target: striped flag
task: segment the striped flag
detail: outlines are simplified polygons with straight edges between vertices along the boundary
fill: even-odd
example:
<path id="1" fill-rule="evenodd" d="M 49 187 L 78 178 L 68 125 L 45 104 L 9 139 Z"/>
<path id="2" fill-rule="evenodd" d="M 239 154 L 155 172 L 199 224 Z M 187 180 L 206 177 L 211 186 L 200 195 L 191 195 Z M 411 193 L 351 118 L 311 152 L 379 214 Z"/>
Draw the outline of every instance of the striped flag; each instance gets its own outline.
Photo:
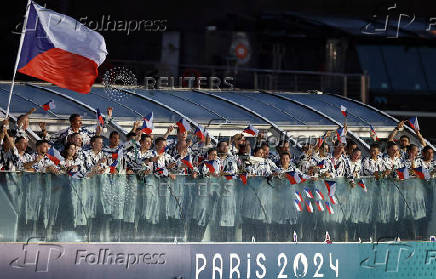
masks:
<path id="1" fill-rule="evenodd" d="M 177 127 L 178 125 L 179 133 L 183 133 L 189 131 L 190 129 L 190 125 L 186 119 L 184 118 L 181 119 L 177 122 L 176 123 Z"/>
<path id="2" fill-rule="evenodd" d="M 373 126 L 371 124 L 370 127 L 370 136 L 374 141 L 378 141 L 379 139 L 376 134 L 376 132 Z"/>
<path id="3" fill-rule="evenodd" d="M 367 188 L 363 180 L 364 179 L 359 179 L 357 183 L 361 188 L 362 186 L 362 189 L 366 192 L 367 192 Z"/>
<path id="4" fill-rule="evenodd" d="M 54 109 L 55 107 L 55 105 L 54 100 L 50 100 L 49 102 L 45 103 L 42 107 L 44 111 L 48 111 Z"/>
<path id="5" fill-rule="evenodd" d="M 303 200 L 301 193 L 298 191 L 296 191 L 295 194 L 294 194 L 298 201 L 302 202 Z"/>
<path id="6" fill-rule="evenodd" d="M 110 166 L 110 173 L 113 174 L 114 174 L 118 164 L 118 160 L 114 160 Z"/>
<path id="7" fill-rule="evenodd" d="M 97 120 L 97 125 L 103 127 L 104 125 L 104 119 L 99 109 L 97 108 L 96 116 Z"/>
<path id="8" fill-rule="evenodd" d="M 297 172 L 293 171 L 290 171 L 285 174 L 290 183 L 290 184 L 294 185 L 300 183 L 301 181 L 301 179 Z"/>
<path id="9" fill-rule="evenodd" d="M 199 125 L 196 127 L 195 134 L 197 137 L 199 141 L 205 141 L 206 132 L 205 131 L 203 127 Z"/>
<path id="10" fill-rule="evenodd" d="M 324 180 L 326 187 L 328 191 L 328 195 L 331 196 L 333 196 L 335 194 L 336 188 L 336 182 L 334 181 L 328 180 Z"/>
<path id="11" fill-rule="evenodd" d="M 243 130 L 243 132 L 254 136 L 257 136 L 259 131 L 250 124 L 248 127 Z"/>
<path id="12" fill-rule="evenodd" d="M 348 113 L 347 112 L 347 108 L 344 106 L 342 105 L 340 106 L 341 112 L 345 118 L 346 116 L 347 118 Z"/>
<path id="13" fill-rule="evenodd" d="M 419 130 L 420 130 L 420 129 L 417 117 L 413 117 L 408 120 L 410 125 L 412 129 Z"/>
<path id="14" fill-rule="evenodd" d="M 318 200 L 315 200 L 315 202 L 319 211 L 322 212 L 325 210 L 322 204 L 322 201 Z"/>
<path id="15" fill-rule="evenodd" d="M 193 169 L 192 160 L 192 158 L 190 154 L 185 157 L 181 159 L 182 163 L 184 163 L 189 169 Z"/>
<path id="16" fill-rule="evenodd" d="M 247 178 L 246 174 L 239 174 L 239 176 L 243 184 L 246 185 L 247 183 Z"/>
<path id="17" fill-rule="evenodd" d="M 396 169 L 396 172 L 400 180 L 410 179 L 409 178 L 409 172 L 407 167 L 402 167 L 404 168 L 400 168 Z"/>
<path id="18" fill-rule="evenodd" d="M 218 161 L 212 160 L 207 160 L 209 161 L 204 161 L 205 166 L 208 168 L 210 173 L 215 173 L 215 171 L 219 168 L 217 162 Z"/>
<path id="19" fill-rule="evenodd" d="M 51 146 L 46 155 L 55 165 L 59 165 L 60 162 L 62 157 L 61 156 L 60 152 L 52 146 Z"/>
<path id="20" fill-rule="evenodd" d="M 337 204 L 338 201 L 337 200 L 336 196 L 332 195 L 334 196 L 329 196 L 331 204 L 333 205 Z"/>
<path id="21" fill-rule="evenodd" d="M 417 177 L 419 177 L 421 179 L 430 179 L 430 175 L 427 168 L 421 166 L 417 168 L 415 168 L 413 169 Z"/>
<path id="22" fill-rule="evenodd" d="M 154 116 L 153 115 L 153 111 L 143 118 L 143 123 L 141 129 L 142 132 L 146 134 L 151 134 L 154 127 L 153 120 Z"/>
<path id="23" fill-rule="evenodd" d="M 336 130 L 337 140 L 341 143 L 346 144 L 346 138 L 345 129 L 341 127 Z"/>

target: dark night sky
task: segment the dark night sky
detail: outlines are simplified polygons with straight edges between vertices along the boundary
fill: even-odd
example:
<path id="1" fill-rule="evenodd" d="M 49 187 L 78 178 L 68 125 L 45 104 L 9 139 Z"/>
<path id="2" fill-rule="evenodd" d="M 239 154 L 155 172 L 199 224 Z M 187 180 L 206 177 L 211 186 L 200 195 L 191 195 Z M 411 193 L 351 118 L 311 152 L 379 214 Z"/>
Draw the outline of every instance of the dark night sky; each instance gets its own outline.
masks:
<path id="1" fill-rule="evenodd" d="M 238 15 L 250 22 L 265 11 L 302 11 L 320 14 L 333 14 L 364 17 L 368 18 L 379 10 L 384 12 L 387 6 L 391 5 L 392 1 L 380 1 L 368 0 L 364 1 L 350 0 L 309 0 L 299 1 L 281 0 L 275 1 L 257 0 L 231 1 L 227 0 L 209 1 L 195 1 L 191 0 L 181 1 L 136 1 L 130 0 L 118 1 L 48 0 L 35 2 L 42 5 L 46 3 L 46 7 L 78 19 L 86 16 L 90 19 L 100 19 L 104 15 L 110 15 L 112 19 L 127 20 L 150 20 L 163 19 L 167 21 L 168 30 L 176 30 L 196 32 L 203 32 L 205 25 L 216 20 L 222 21 L 234 14 Z M 150 54 L 144 53 L 144 44 L 159 48 L 159 36 L 154 32 L 136 32 L 127 36 L 125 32 L 101 32 L 106 40 L 109 53 L 108 59 L 123 59 L 150 60 Z M 0 69 L 0 79 L 10 79 L 18 45 L 19 36 L 12 33 L 16 25 L 22 21 L 26 2 L 25 0 L 18 0 L 8 2 L 9 8 L 2 10 L 1 23 L 2 44 L 0 45 L 2 56 L 2 65 Z M 436 1 L 410 1 L 395 1 L 398 7 L 409 14 L 414 13 L 419 17 L 436 17 Z"/>

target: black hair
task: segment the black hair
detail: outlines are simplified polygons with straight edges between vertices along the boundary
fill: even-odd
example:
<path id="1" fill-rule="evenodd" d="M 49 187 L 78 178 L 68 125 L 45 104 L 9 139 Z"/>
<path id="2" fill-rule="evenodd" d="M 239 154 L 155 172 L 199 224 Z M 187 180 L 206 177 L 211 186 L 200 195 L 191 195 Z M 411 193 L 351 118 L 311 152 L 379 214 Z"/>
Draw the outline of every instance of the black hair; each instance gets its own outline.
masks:
<path id="1" fill-rule="evenodd" d="M 399 138 L 401 139 L 406 138 L 410 143 L 410 137 L 406 135 L 403 135 Z"/>
<path id="2" fill-rule="evenodd" d="M 93 143 L 98 139 L 102 139 L 103 141 L 103 137 L 101 136 L 93 136 L 92 138 L 91 136 L 90 142 Z"/>
<path id="3" fill-rule="evenodd" d="M 49 144 L 49 141 L 48 141 L 44 139 L 40 140 L 37 140 L 36 143 L 36 147 L 37 147 L 45 143 Z"/>
<path id="4" fill-rule="evenodd" d="M 378 143 L 374 143 L 370 145 L 370 148 L 376 148 L 380 150 L 380 147 Z"/>
<path id="5" fill-rule="evenodd" d="M 211 152 L 216 151 L 218 150 L 215 148 L 210 148 L 209 150 L 208 148 L 207 154 L 209 155 Z"/>
<path id="6" fill-rule="evenodd" d="M 127 139 L 128 139 L 132 137 L 135 137 L 137 135 L 133 132 L 130 132 L 126 135 Z"/>
<path id="7" fill-rule="evenodd" d="M 387 144 L 387 150 L 394 146 L 399 145 L 397 143 L 393 141 L 389 141 Z"/>
<path id="8" fill-rule="evenodd" d="M 256 154 L 256 152 L 259 152 L 257 151 L 262 150 L 262 149 L 259 145 L 257 148 L 256 146 L 253 152 L 253 154 Z"/>
<path id="9" fill-rule="evenodd" d="M 141 141 L 143 141 L 148 138 L 152 139 L 152 137 L 148 134 L 142 134 L 140 140 Z"/>
<path id="10" fill-rule="evenodd" d="M 166 141 L 166 139 L 162 137 L 158 137 L 157 139 L 156 137 L 155 144 L 156 145 L 158 145 L 160 142 L 165 141 Z"/>
<path id="11" fill-rule="evenodd" d="M 109 138 L 112 138 L 113 135 L 118 135 L 120 134 L 116 131 L 112 131 L 110 134 Z"/>
<path id="12" fill-rule="evenodd" d="M 427 145 L 423 148 L 422 153 L 429 151 L 427 150 L 433 150 L 433 148 L 431 146 Z"/>
<path id="13" fill-rule="evenodd" d="M 74 121 L 75 117 L 76 118 L 81 116 L 78 114 L 71 114 L 69 118 L 70 123 Z"/>

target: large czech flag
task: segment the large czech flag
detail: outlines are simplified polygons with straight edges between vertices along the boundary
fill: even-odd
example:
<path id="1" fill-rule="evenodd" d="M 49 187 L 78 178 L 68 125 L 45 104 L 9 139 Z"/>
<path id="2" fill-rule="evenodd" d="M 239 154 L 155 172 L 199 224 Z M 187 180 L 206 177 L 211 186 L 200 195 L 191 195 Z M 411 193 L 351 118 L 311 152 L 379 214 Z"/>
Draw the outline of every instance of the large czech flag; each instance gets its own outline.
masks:
<path id="1" fill-rule="evenodd" d="M 98 74 L 97 68 L 102 64 L 105 59 L 107 54 L 106 45 L 103 37 L 97 32 L 89 29 L 79 22 L 68 16 L 60 14 L 31 2 L 28 8 L 28 14 L 26 23 L 26 29 L 22 45 L 18 67 L 18 72 L 50 82 L 60 87 L 65 88 L 81 93 L 89 93 L 94 82 Z"/>

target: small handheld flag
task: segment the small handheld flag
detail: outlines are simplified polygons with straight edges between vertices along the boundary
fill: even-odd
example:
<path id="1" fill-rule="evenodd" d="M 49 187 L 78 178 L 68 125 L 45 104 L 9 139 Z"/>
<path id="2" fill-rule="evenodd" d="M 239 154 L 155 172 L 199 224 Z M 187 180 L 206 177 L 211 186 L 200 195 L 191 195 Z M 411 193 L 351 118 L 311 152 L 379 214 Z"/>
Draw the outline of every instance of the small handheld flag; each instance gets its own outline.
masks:
<path id="1" fill-rule="evenodd" d="M 117 165 L 118 165 L 118 160 L 114 160 L 110 166 L 110 173 L 113 174 L 115 173 Z"/>
<path id="2" fill-rule="evenodd" d="M 104 125 L 104 119 L 99 109 L 97 108 L 96 116 L 97 118 L 97 125 L 103 127 Z"/>
<path id="3" fill-rule="evenodd" d="M 59 164 L 61 160 L 61 155 L 59 151 L 57 150 L 56 150 L 52 145 L 46 154 L 46 155 L 55 165 L 59 165 Z"/>
<path id="4" fill-rule="evenodd" d="M 250 124 L 248 127 L 243 130 L 243 132 L 254 136 L 257 136 L 259 131 Z"/>
<path id="5" fill-rule="evenodd" d="M 143 118 L 143 123 L 141 129 L 142 132 L 146 134 L 151 134 L 154 127 L 153 122 L 153 111 Z"/>
<path id="6" fill-rule="evenodd" d="M 376 134 L 376 132 L 373 126 L 371 124 L 370 127 L 370 136 L 374 141 L 378 141 L 379 140 Z"/>
<path id="7" fill-rule="evenodd" d="M 357 183 L 361 188 L 362 186 L 362 189 L 366 192 L 367 192 L 367 188 L 363 180 L 364 179 L 359 179 Z"/>
<path id="8" fill-rule="evenodd" d="M 206 135 L 205 131 L 203 127 L 199 125 L 199 126 L 196 127 L 195 134 L 197 137 L 199 141 L 205 141 L 205 137 Z"/>
<path id="9" fill-rule="evenodd" d="M 300 183 L 304 183 L 306 181 L 310 179 L 310 176 L 309 176 L 305 174 L 301 174 L 299 175 L 300 181 Z"/>
<path id="10" fill-rule="evenodd" d="M 301 193 L 298 191 L 296 191 L 295 194 L 295 196 L 299 202 L 302 202 L 303 200 Z"/>
<path id="11" fill-rule="evenodd" d="M 402 180 L 409 179 L 409 172 L 407 167 L 402 167 L 404 168 L 400 168 L 396 169 L 396 173 L 397 173 L 399 179 Z M 416 171 L 415 172 L 416 174 Z"/>
<path id="12" fill-rule="evenodd" d="M 219 168 L 216 161 L 214 160 L 210 160 L 208 161 L 204 161 L 205 166 L 208 168 L 210 173 L 215 173 L 218 168 Z"/>
<path id="13" fill-rule="evenodd" d="M 347 112 L 347 108 L 345 106 L 341 105 L 340 108 L 341 108 L 341 112 L 345 118 L 346 116 L 347 118 L 348 113 Z"/>
<path id="14" fill-rule="evenodd" d="M 243 184 L 246 185 L 247 183 L 247 178 L 246 174 L 239 174 L 239 176 Z"/>
<path id="15" fill-rule="evenodd" d="M 340 143 L 345 144 L 346 144 L 346 138 L 345 129 L 341 127 L 336 130 L 337 139 Z"/>
<path id="16" fill-rule="evenodd" d="M 176 125 L 178 126 L 179 131 L 177 132 L 182 133 L 189 131 L 190 129 L 190 125 L 186 119 L 184 118 L 180 119 L 177 123 L 176 121 Z"/>
<path id="17" fill-rule="evenodd" d="M 420 129 L 417 117 L 413 117 L 408 120 L 410 125 L 412 129 L 416 130 L 420 130 Z"/>
<path id="18" fill-rule="evenodd" d="M 42 107 L 44 111 L 47 111 L 52 110 L 56 107 L 55 106 L 54 100 L 50 100 L 50 101 L 43 105 Z"/>
<path id="19" fill-rule="evenodd" d="M 181 160 L 189 169 L 193 169 L 192 160 L 192 159 L 191 155 L 189 155 L 185 157 Z"/>
<path id="20" fill-rule="evenodd" d="M 297 184 L 301 182 L 301 179 L 297 172 L 293 171 L 290 171 L 285 174 L 291 185 L 293 185 Z"/>
<path id="21" fill-rule="evenodd" d="M 334 196 L 329 196 L 331 204 L 333 205 L 337 204 L 338 201 L 337 200 L 336 196 L 332 195 Z"/>
<path id="22" fill-rule="evenodd" d="M 417 168 L 415 168 L 413 169 L 417 177 L 421 179 L 430 179 L 430 175 L 427 168 L 421 166 Z"/>
<path id="23" fill-rule="evenodd" d="M 331 196 L 333 196 L 335 194 L 336 188 L 336 182 L 334 181 L 329 180 L 325 180 L 324 182 L 328 191 L 328 195 Z"/>

